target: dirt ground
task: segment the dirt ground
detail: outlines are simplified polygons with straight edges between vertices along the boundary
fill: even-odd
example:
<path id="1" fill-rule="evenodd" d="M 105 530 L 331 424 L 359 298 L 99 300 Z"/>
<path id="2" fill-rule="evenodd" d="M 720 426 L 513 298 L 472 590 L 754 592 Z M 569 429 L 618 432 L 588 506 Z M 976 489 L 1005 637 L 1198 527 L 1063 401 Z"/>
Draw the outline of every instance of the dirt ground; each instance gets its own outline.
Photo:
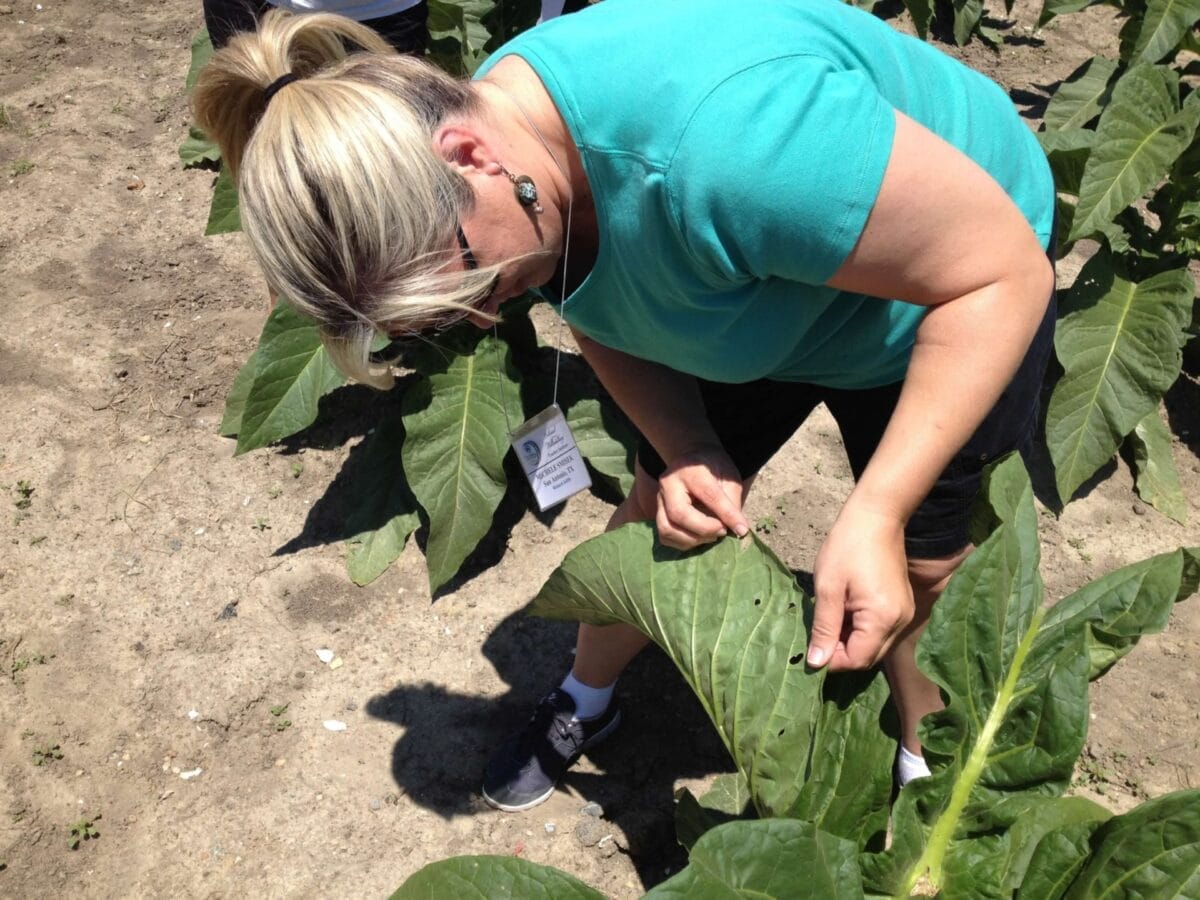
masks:
<path id="1" fill-rule="evenodd" d="M 212 173 L 182 170 L 176 152 L 190 121 L 183 85 L 199 2 L 3 1 L 0 10 L 0 278 L 5 294 L 0 369 L 0 896 L 158 896 L 383 896 L 425 863 L 458 853 L 507 853 L 562 867 L 614 897 L 633 897 L 683 864 L 673 838 L 672 791 L 731 767 L 699 708 L 663 657 L 646 653 L 622 682 L 624 733 L 588 759 L 547 804 L 521 816 L 492 812 L 478 800 L 478 777 L 487 754 L 568 665 L 573 629 L 527 617 L 522 609 L 569 548 L 602 530 L 611 506 L 587 494 L 545 523 L 530 515 L 503 528 L 492 544 L 508 551 L 474 565 L 454 590 L 431 599 L 421 556 L 411 543 L 393 568 L 366 589 L 352 586 L 337 541 L 340 471 L 385 401 L 355 388 L 326 406 L 320 425 L 288 444 L 234 460 L 232 442 L 217 435 L 224 394 L 255 341 L 265 313 L 263 288 L 239 236 L 203 237 Z M 1200 784 L 1200 599 L 1178 606 L 1166 634 L 1149 638 L 1093 692 L 1093 721 L 1079 784 L 1122 810 L 1141 798 Z M 1200 545 L 1200 386 L 1185 380 L 1167 397 L 1177 462 L 1192 508 L 1184 527 L 1137 502 L 1125 464 L 1112 467 L 1058 518 L 1043 516 L 1046 583 L 1056 597 L 1122 564 L 1185 544 Z M 850 484 L 831 419 L 819 414 L 765 471 L 749 504 L 750 519 L 775 518 L 769 541 L 792 566 L 805 571 Z M 1034 124 L 1049 88 L 1095 51 L 1110 47 L 1116 30 L 1108 12 L 1069 17 L 1034 33 L 1034 10 L 1020 6 L 998 54 L 976 45 L 965 52 L 969 61 L 1009 87 Z M 69 850 L 69 827 L 89 819 L 102 836 Z M 334 669 L 316 657 L 324 647 L 345 663 Z M 582 813 L 590 800 L 602 805 L 602 819 Z M 18 481 L 34 489 L 24 510 Z"/>

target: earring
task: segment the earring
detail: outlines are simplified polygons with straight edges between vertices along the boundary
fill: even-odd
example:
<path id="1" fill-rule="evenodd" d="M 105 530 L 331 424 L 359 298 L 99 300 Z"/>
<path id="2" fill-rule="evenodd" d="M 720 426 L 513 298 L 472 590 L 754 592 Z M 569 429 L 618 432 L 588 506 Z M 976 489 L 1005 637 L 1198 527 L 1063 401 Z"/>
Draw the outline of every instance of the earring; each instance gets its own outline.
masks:
<path id="1" fill-rule="evenodd" d="M 523 207 L 532 208 L 535 213 L 539 215 L 543 213 L 544 209 L 538 201 L 539 196 L 537 188 L 532 178 L 526 175 L 516 176 L 501 165 L 500 170 L 514 185 L 514 193 L 519 204 Z"/>

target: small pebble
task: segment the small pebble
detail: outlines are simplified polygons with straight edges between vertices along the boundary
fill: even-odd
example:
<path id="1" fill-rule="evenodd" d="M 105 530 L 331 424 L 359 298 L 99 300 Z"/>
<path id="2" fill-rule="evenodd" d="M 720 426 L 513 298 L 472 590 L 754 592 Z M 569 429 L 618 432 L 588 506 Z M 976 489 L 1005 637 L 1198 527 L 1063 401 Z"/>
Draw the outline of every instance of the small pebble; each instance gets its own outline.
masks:
<path id="1" fill-rule="evenodd" d="M 324 728 L 330 731 L 337 732 L 343 732 L 347 730 L 347 726 L 345 722 L 334 720 L 325 720 L 323 723 Z"/>
<path id="2" fill-rule="evenodd" d="M 554 834 L 556 831 L 556 825 L 552 822 L 548 822 L 544 824 L 544 829 L 547 834 Z"/>
<path id="3" fill-rule="evenodd" d="M 599 818 L 603 816 L 603 809 L 599 803 L 593 802 L 588 802 L 580 811 L 582 814 L 590 817 Z"/>
<path id="4" fill-rule="evenodd" d="M 382 801 L 378 798 L 373 798 L 370 802 L 370 809 L 373 811 L 379 811 L 382 806 Z"/>
<path id="5" fill-rule="evenodd" d="M 1132 509 L 1135 515 L 1142 516 L 1146 514 L 1146 508 L 1144 504 L 1139 503 L 1135 502 L 1132 506 Z"/>
<path id="6" fill-rule="evenodd" d="M 605 835 L 605 826 L 599 819 L 588 816 L 579 821 L 574 830 L 575 837 L 583 847 L 597 846 Z"/>
<path id="7" fill-rule="evenodd" d="M 277 758 L 274 763 L 275 767 L 281 768 L 286 765 L 286 758 Z"/>

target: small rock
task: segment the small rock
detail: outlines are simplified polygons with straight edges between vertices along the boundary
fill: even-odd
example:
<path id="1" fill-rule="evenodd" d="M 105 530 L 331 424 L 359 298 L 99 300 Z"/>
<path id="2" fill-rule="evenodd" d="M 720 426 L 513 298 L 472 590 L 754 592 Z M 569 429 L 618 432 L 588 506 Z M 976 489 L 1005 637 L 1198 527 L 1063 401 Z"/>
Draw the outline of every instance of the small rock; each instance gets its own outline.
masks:
<path id="1" fill-rule="evenodd" d="M 191 720 L 196 720 L 200 715 L 197 709 L 192 709 L 187 713 L 187 717 Z"/>
<path id="2" fill-rule="evenodd" d="M 1146 514 L 1146 506 L 1140 502 L 1136 502 L 1132 505 L 1132 509 L 1135 515 L 1142 516 Z"/>
<path id="3" fill-rule="evenodd" d="M 616 853 L 618 848 L 613 835 L 609 834 L 600 839 L 597 845 L 597 849 L 602 858 L 610 858 Z"/>
<path id="4" fill-rule="evenodd" d="M 382 806 L 382 801 L 378 798 L 372 798 L 369 805 L 372 811 L 379 811 Z"/>
<path id="5" fill-rule="evenodd" d="M 195 778 L 202 774 L 202 768 L 196 768 L 191 770 L 180 772 L 180 778 L 184 780 L 190 780 Z"/>
<path id="6" fill-rule="evenodd" d="M 601 818 L 603 815 L 603 809 L 599 803 L 593 802 L 588 802 L 580 811 L 583 815 L 595 818 Z"/>
<path id="7" fill-rule="evenodd" d="M 145 182 L 139 177 L 135 177 L 126 183 L 126 189 L 130 191 L 141 191 L 146 187 Z"/>
<path id="8" fill-rule="evenodd" d="M 237 611 L 238 601 L 234 600 L 227 604 L 218 616 L 218 620 L 225 620 L 237 617 L 238 613 Z"/>
<path id="9" fill-rule="evenodd" d="M 329 662 L 329 666 L 331 670 L 336 670 L 344 665 L 344 661 L 339 657 L 335 657 Z"/>
<path id="10" fill-rule="evenodd" d="M 275 767 L 281 768 L 286 765 L 286 758 L 277 758 L 274 762 Z"/>
<path id="11" fill-rule="evenodd" d="M 544 829 L 547 834 L 554 834 L 556 831 L 556 824 L 552 822 L 548 822 L 544 824 Z"/>
<path id="12" fill-rule="evenodd" d="M 329 664 L 334 660 L 335 656 L 334 652 L 332 650 L 325 648 L 315 650 L 316 654 L 322 663 Z"/>
<path id="13" fill-rule="evenodd" d="M 1166 699 L 1166 692 L 1158 689 L 1150 690 L 1150 696 L 1154 699 L 1161 700 Z"/>
<path id="14" fill-rule="evenodd" d="M 576 826 L 574 830 L 575 837 L 583 847 L 592 847 L 597 845 L 605 835 L 604 825 L 599 819 L 589 816 L 582 819 Z"/>
<path id="15" fill-rule="evenodd" d="M 348 711 L 356 711 L 358 708 L 358 704 L 353 701 L 348 701 L 345 705 L 345 709 Z"/>
<path id="16" fill-rule="evenodd" d="M 343 732 L 347 730 L 347 726 L 345 722 L 334 720 L 326 720 L 322 723 L 325 729 L 334 732 Z"/>

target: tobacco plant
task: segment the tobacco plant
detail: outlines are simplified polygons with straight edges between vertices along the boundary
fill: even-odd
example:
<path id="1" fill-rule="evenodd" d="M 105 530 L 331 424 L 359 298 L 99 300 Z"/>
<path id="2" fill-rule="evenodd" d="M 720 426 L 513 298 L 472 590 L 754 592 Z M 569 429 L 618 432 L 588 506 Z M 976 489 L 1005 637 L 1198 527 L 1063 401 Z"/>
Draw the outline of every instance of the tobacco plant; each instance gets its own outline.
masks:
<path id="1" fill-rule="evenodd" d="M 1055 465 L 1058 492 L 1064 503 L 1121 448 L 1132 459 L 1139 495 L 1166 515 L 1183 522 L 1188 510 L 1171 457 L 1171 437 L 1159 415 L 1159 401 L 1180 376 L 1184 347 L 1200 333 L 1200 309 L 1189 263 L 1200 257 L 1200 96 L 1193 88 L 1200 0 L 1120 0 L 1112 3 L 1124 17 L 1117 60 L 1097 55 L 1083 64 L 1060 85 L 1049 100 L 1040 137 L 1056 177 L 1064 255 L 1077 240 L 1092 239 L 1097 247 L 1062 300 L 1055 347 L 1064 372 L 1049 402 L 1046 438 Z M 1095 0 L 1047 0 L 1040 22 L 1093 5 Z"/>
<path id="2" fill-rule="evenodd" d="M 1177 550 L 1119 569 L 1048 606 L 1039 572 L 1038 519 L 1028 478 L 1015 456 L 991 471 L 975 526 L 978 548 L 964 563 L 937 604 L 917 651 L 917 666 L 940 687 L 947 708 L 924 718 L 919 731 L 932 776 L 910 782 L 891 804 L 892 764 L 898 744 L 882 673 L 830 674 L 804 665 L 813 605 L 790 572 L 757 538 L 727 539 L 706 549 L 681 554 L 657 544 L 651 525 L 637 523 L 589 541 L 571 552 L 535 598 L 533 612 L 553 618 L 634 625 L 669 655 L 706 710 L 737 768 L 700 800 L 682 792 L 677 809 L 677 833 L 691 854 L 687 868 L 648 892 L 647 897 L 842 897 L 931 895 L 949 898 L 1030 897 L 1045 900 L 1107 896 L 1200 896 L 1200 791 L 1190 789 L 1154 799 L 1119 817 L 1084 798 L 1064 796 L 1088 732 L 1088 684 L 1124 657 L 1143 634 L 1162 630 L 1175 603 L 1193 594 L 1200 579 L 1200 548 Z M 469 856 L 432 864 L 415 873 L 394 895 L 398 898 L 460 896 L 546 898 L 602 896 L 565 873 L 510 857 Z"/>

